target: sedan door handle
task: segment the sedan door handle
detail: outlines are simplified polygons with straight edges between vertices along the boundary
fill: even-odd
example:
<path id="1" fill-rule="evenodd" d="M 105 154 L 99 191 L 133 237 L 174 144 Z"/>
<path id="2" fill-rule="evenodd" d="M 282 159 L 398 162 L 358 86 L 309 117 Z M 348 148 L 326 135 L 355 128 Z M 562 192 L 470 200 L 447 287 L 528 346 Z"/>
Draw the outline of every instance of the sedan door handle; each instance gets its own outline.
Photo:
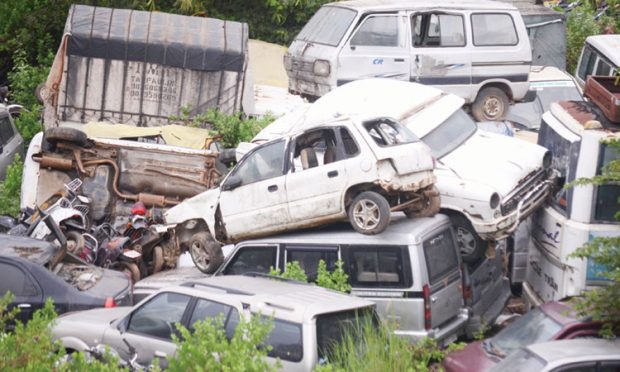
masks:
<path id="1" fill-rule="evenodd" d="M 22 304 L 18 304 L 17 307 L 21 309 L 27 309 L 31 308 L 31 304 L 27 303 L 20 303 Z"/>
<path id="2" fill-rule="evenodd" d="M 336 170 L 335 170 L 328 172 L 327 175 L 330 179 L 331 178 L 338 176 L 338 171 Z"/>
<path id="3" fill-rule="evenodd" d="M 395 57 L 394 62 L 403 62 L 406 60 L 403 58 L 396 58 Z"/>
<path id="4" fill-rule="evenodd" d="M 278 186 L 276 185 L 272 185 L 268 186 L 268 191 L 270 192 L 274 192 L 278 190 Z"/>

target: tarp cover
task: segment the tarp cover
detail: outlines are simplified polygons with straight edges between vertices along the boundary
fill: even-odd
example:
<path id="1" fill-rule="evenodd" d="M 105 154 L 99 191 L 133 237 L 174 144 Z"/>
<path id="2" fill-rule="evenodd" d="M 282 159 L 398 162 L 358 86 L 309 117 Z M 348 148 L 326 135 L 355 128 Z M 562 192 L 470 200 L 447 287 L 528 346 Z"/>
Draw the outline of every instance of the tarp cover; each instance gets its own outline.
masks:
<path id="1" fill-rule="evenodd" d="M 65 33 L 71 33 L 67 53 L 76 56 L 156 63 L 161 65 L 205 71 L 230 71 L 241 72 L 244 67 L 245 56 L 247 52 L 248 24 L 209 18 L 193 17 L 165 13 L 96 7 L 81 5 L 72 5 L 65 27 Z"/>

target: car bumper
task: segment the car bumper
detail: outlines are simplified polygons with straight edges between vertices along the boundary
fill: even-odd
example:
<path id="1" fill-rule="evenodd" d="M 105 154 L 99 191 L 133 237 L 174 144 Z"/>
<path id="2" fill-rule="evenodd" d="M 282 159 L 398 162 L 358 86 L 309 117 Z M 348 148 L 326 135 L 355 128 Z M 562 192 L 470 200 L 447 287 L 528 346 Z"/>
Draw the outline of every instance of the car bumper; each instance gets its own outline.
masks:
<path id="1" fill-rule="evenodd" d="M 546 180 L 530 190 L 522 199 L 514 211 L 491 222 L 480 221 L 480 219 L 470 218 L 472 225 L 480 237 L 486 240 L 500 240 L 509 237 L 517 228 L 520 222 L 524 220 L 545 202 L 546 198 L 550 195 L 553 185 L 552 180 Z"/>
<path id="2" fill-rule="evenodd" d="M 394 333 L 398 336 L 404 337 L 408 339 L 413 343 L 427 337 L 435 339 L 439 345 L 446 346 L 450 343 L 456 341 L 457 337 L 463 333 L 469 318 L 469 309 L 461 309 L 458 315 L 450 321 L 439 328 L 435 328 L 430 330 L 415 331 L 399 330 L 395 330 Z"/>

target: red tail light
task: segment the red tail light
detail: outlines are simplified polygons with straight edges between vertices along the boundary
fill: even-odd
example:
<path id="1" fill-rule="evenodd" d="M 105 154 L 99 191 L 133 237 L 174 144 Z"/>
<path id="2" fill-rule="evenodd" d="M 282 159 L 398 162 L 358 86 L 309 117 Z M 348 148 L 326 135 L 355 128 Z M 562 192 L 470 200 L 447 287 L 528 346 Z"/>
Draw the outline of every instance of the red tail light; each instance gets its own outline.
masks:
<path id="1" fill-rule="evenodd" d="M 118 306 L 114 299 L 115 298 L 109 297 L 108 296 L 105 300 L 104 305 L 105 308 L 111 308 L 116 307 Z"/>
<path id="2" fill-rule="evenodd" d="M 426 330 L 430 330 L 432 328 L 431 323 L 431 308 L 430 289 L 428 285 L 424 285 L 423 288 L 424 310 L 424 316 L 425 328 Z"/>
<path id="3" fill-rule="evenodd" d="M 463 285 L 462 287 L 463 297 L 466 302 L 471 301 L 472 297 L 472 291 L 471 287 L 467 285 Z"/>

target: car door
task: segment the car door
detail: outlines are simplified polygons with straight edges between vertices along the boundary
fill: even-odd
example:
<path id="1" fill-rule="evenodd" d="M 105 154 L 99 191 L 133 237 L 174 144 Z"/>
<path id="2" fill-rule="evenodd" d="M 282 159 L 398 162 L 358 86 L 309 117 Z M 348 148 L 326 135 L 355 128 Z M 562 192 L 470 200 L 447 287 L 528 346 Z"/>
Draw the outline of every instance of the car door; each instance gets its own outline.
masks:
<path id="1" fill-rule="evenodd" d="M 291 150 L 293 156 L 289 172 L 286 177 L 286 186 L 288 206 L 288 212 L 291 224 L 299 224 L 310 223 L 318 218 L 344 213 L 343 196 L 348 184 L 347 175 L 347 158 L 340 140 L 336 140 L 336 131 L 333 127 L 308 131 L 294 138 Z"/>
<path id="2" fill-rule="evenodd" d="M 471 63 L 471 53 L 467 49 L 467 42 L 465 28 L 466 21 L 464 15 L 459 13 L 431 12 L 410 12 L 409 17 L 412 37 L 408 42 L 412 45 L 411 52 L 411 80 L 427 85 L 432 85 L 462 97 L 468 97 L 472 96 L 471 77 L 472 68 Z"/>
<path id="3" fill-rule="evenodd" d="M 282 139 L 258 147 L 249 153 L 243 159 L 226 179 L 221 187 L 220 202 L 220 208 L 229 238 L 238 238 L 261 234 L 284 229 L 289 222 L 287 203 L 287 193 L 285 185 L 284 162 L 286 141 Z"/>
<path id="4" fill-rule="evenodd" d="M 11 164 L 16 154 L 19 154 L 23 156 L 23 140 L 16 130 L 7 111 L 0 111 L 0 180 L 5 178 L 8 165 Z"/>
<path id="5" fill-rule="evenodd" d="M 9 291 L 15 296 L 10 306 L 12 308 L 16 307 L 20 310 L 17 316 L 17 320 L 25 323 L 32 318 L 34 312 L 42 307 L 43 303 L 43 295 L 40 286 L 21 264 L 9 259 L 0 259 L 0 295 L 4 295 Z M 9 325 L 10 329 L 14 325 Z"/>
<path id="6" fill-rule="evenodd" d="M 188 295 L 170 292 L 161 292 L 132 311 L 126 318 L 126 325 L 123 324 L 124 329 L 106 331 L 103 337 L 103 342 L 111 347 L 119 353 L 122 359 L 126 360 L 133 357 L 127 344 L 131 345 L 137 353 L 137 362 L 144 365 L 150 364 L 154 358 L 165 358 L 174 354 L 176 347 L 172 340 L 172 334 L 177 332 L 175 324 L 179 323 L 183 324 L 189 315 L 188 306 L 192 298 Z"/>
<path id="7" fill-rule="evenodd" d="M 396 13 L 382 13 L 380 14 L 372 14 L 363 19 L 348 41 L 343 46 L 338 56 L 337 85 L 339 86 L 351 81 L 364 78 L 381 77 L 392 78 L 409 81 L 409 46 L 406 42 L 406 25 L 403 17 Z"/>

